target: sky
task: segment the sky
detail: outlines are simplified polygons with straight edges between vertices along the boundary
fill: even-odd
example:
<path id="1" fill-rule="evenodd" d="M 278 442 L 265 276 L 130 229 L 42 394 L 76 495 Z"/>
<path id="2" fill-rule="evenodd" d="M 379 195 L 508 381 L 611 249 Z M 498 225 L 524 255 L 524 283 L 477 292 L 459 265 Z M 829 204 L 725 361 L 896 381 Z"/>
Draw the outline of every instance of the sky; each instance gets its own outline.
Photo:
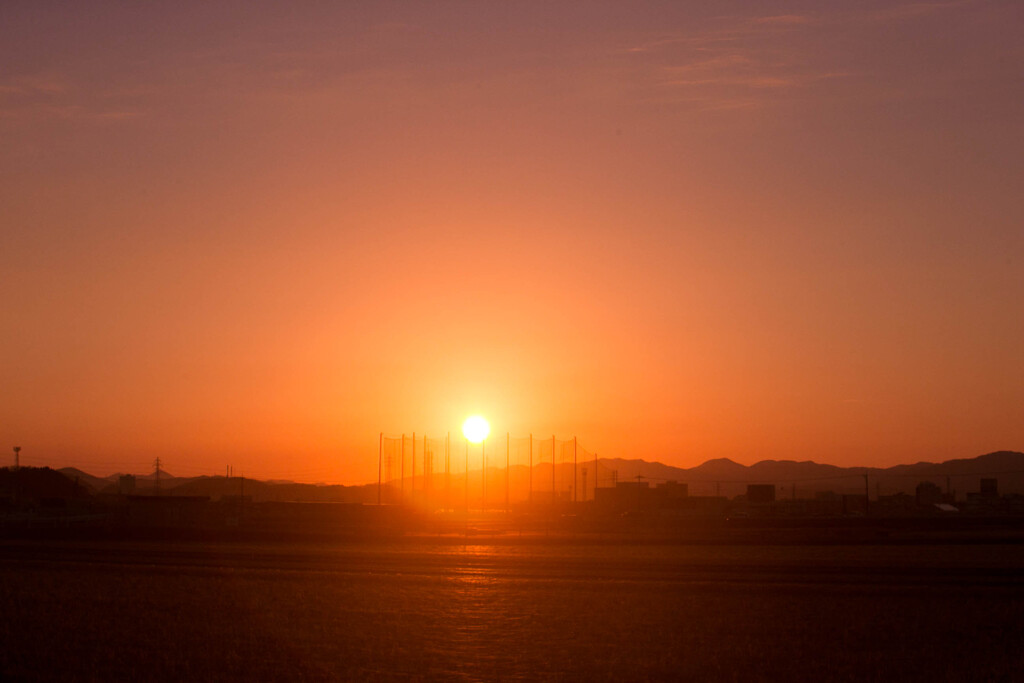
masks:
<path id="1" fill-rule="evenodd" d="M 879 467 L 1024 448 L 1024 9 L 1018 0 L 923 2 L 658 3 L 302 2 L 53 3 L 6 1 L 0 13 L 0 446 L 22 446 L 22 464 L 79 467 L 95 474 L 151 471 L 155 457 L 174 475 L 224 474 L 348 484 L 376 481 L 379 435 L 456 433 L 467 414 L 486 415 L 494 434 L 572 436 L 601 457 L 645 458 L 687 468 L 723 456 L 748 465 L 769 458 Z"/>

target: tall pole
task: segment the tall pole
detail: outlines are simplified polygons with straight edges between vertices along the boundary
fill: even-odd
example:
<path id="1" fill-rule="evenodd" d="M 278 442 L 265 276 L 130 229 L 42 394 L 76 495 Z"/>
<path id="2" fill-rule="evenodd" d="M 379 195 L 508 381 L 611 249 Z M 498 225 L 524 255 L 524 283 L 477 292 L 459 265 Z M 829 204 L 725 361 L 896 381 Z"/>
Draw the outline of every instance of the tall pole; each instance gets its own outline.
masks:
<path id="1" fill-rule="evenodd" d="M 403 431 L 402 437 L 401 450 L 400 466 L 401 464 L 400 487 L 400 503 L 404 503 L 404 464 L 405 442 L 405 436 Z"/>
<path id="2" fill-rule="evenodd" d="M 532 432 L 529 437 L 530 438 L 529 455 L 529 477 L 528 500 L 532 504 L 532 491 L 533 469 L 532 454 L 533 456 L 532 439 Z"/>
<path id="3" fill-rule="evenodd" d="M 465 474 L 464 478 L 465 486 L 465 507 L 467 515 L 467 519 L 468 521 L 469 503 L 469 486 L 468 463 L 469 440 L 466 437 L 465 444 Z"/>
<path id="4" fill-rule="evenodd" d="M 20 454 L 21 446 L 14 446 L 13 449 L 15 456 L 15 462 L 14 469 L 17 470 L 20 468 Z"/>
<path id="5" fill-rule="evenodd" d="M 598 461 L 596 451 L 594 457 L 594 480 L 593 484 L 594 494 L 593 498 L 596 502 L 596 490 L 598 483 Z"/>
<path id="6" fill-rule="evenodd" d="M 552 437 L 552 503 L 554 503 L 557 497 L 555 485 L 555 467 L 556 459 L 555 455 L 556 449 L 556 445 L 555 434 Z"/>
<path id="7" fill-rule="evenodd" d="M 482 475 L 481 507 L 482 510 L 486 511 L 486 471 L 485 438 L 481 442 Z"/>
<path id="8" fill-rule="evenodd" d="M 574 436 L 574 466 L 573 471 L 574 475 L 573 480 L 573 503 L 577 502 L 577 438 L 578 437 Z"/>
<path id="9" fill-rule="evenodd" d="M 506 494 L 505 498 L 506 508 L 506 513 L 510 512 L 509 495 L 509 472 L 510 450 L 510 433 L 506 432 L 506 466 L 505 471 L 506 477 Z"/>
<path id="10" fill-rule="evenodd" d="M 867 515 L 869 511 L 869 489 L 868 474 L 864 473 L 865 489 L 865 515 Z"/>
<path id="11" fill-rule="evenodd" d="M 415 495 L 415 481 L 416 459 L 416 435 L 413 431 L 412 438 L 412 474 L 410 491 L 411 489 L 411 499 L 414 499 Z"/>
<path id="12" fill-rule="evenodd" d="M 445 451 L 445 469 L 446 491 L 445 499 L 446 503 L 446 509 L 451 510 L 450 461 L 450 431 L 446 434 Z"/>
<path id="13" fill-rule="evenodd" d="M 382 451 L 383 435 L 381 431 L 379 438 L 379 447 L 378 470 L 378 499 L 377 504 L 381 506 L 382 500 L 381 490 L 382 486 Z"/>

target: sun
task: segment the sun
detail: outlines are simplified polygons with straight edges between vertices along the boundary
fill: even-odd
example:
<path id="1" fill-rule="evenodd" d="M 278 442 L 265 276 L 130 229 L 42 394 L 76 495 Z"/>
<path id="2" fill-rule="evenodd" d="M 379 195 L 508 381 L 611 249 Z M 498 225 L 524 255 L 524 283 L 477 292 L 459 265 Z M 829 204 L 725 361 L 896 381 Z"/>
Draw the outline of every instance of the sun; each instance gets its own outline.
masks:
<path id="1" fill-rule="evenodd" d="M 480 443 L 488 436 L 490 429 L 489 423 L 481 416 L 475 415 L 467 418 L 462 427 L 464 436 L 472 443 Z"/>

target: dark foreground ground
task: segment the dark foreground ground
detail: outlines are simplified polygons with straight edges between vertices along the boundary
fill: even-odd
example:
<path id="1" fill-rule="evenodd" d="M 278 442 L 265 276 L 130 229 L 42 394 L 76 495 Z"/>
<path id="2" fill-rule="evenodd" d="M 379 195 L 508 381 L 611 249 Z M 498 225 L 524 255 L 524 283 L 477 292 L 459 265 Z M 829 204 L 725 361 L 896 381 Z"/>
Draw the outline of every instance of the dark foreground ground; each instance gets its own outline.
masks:
<path id="1" fill-rule="evenodd" d="M 1021 680 L 1024 662 L 1024 544 L 716 545 L 461 540 L 450 538 L 307 545 L 177 542 L 0 541 L 0 678 L 7 680 L 376 680 L 407 679 L 486 680 L 891 680 L 934 681 Z"/>

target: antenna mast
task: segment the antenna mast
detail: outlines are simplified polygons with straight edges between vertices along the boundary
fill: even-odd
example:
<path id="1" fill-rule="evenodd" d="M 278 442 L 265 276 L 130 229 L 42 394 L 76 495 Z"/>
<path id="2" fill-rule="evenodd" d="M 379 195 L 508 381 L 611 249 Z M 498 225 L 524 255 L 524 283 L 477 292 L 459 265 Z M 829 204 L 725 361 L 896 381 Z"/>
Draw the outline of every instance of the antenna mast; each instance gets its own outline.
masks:
<path id="1" fill-rule="evenodd" d="M 573 503 L 577 502 L 577 437 L 573 436 L 573 451 L 574 455 L 573 468 Z"/>

